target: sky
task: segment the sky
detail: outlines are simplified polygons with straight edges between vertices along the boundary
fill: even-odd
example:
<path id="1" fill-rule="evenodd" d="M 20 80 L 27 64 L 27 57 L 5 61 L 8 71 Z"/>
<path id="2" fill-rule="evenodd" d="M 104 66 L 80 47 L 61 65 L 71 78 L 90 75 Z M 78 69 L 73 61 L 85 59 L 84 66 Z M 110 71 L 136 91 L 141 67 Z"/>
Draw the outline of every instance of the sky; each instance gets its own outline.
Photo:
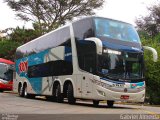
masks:
<path id="1" fill-rule="evenodd" d="M 160 0 L 105 0 L 104 6 L 100 10 L 96 10 L 96 15 L 99 16 L 115 19 L 130 23 L 134 25 L 135 25 L 135 19 L 141 16 L 145 16 L 148 14 L 147 7 L 151 6 L 151 5 L 155 4 Z M 24 26 L 27 28 L 31 28 L 32 24 L 31 23 L 27 23 L 16 18 L 15 13 L 15 12 L 10 9 L 7 5 L 7 4 L 2 1 L 4 0 L 0 0 L 0 30 L 3 30 L 10 27 L 15 28 L 16 26 L 20 26 L 20 27 Z"/>

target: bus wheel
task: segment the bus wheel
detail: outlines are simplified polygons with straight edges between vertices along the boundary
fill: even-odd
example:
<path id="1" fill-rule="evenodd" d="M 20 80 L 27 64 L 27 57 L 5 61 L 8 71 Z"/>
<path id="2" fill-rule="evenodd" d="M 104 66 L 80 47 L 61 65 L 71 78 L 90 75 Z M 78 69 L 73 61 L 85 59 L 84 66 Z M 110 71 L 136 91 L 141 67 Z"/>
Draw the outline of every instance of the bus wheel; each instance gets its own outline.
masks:
<path id="1" fill-rule="evenodd" d="M 97 100 L 93 100 L 93 103 L 94 107 L 98 107 L 99 103 L 99 101 Z"/>
<path id="2" fill-rule="evenodd" d="M 20 83 L 18 90 L 18 91 L 20 97 L 24 97 L 24 90 L 22 85 Z"/>
<path id="3" fill-rule="evenodd" d="M 107 103 L 107 104 L 109 108 L 113 107 L 114 101 L 112 101 L 108 100 Z"/>
<path id="4" fill-rule="evenodd" d="M 67 93 L 68 103 L 71 104 L 75 104 L 76 100 L 74 97 L 73 88 L 72 84 L 68 84 L 68 88 Z"/>
<path id="5" fill-rule="evenodd" d="M 56 88 L 55 93 L 56 99 L 58 103 L 62 103 L 63 101 L 63 97 L 61 93 L 61 91 L 60 84 L 58 84 Z"/>
<path id="6" fill-rule="evenodd" d="M 56 102 L 55 96 L 45 96 L 48 101 L 51 101 Z"/>
<path id="7" fill-rule="evenodd" d="M 3 92 L 3 90 L 0 90 L 0 92 Z"/>

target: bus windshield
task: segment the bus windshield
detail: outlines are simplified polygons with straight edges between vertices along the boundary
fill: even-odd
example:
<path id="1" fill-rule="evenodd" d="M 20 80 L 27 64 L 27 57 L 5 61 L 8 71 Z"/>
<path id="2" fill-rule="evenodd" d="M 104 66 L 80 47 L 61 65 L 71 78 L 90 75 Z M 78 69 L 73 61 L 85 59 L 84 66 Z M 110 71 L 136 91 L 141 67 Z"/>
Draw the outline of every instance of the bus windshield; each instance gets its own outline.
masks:
<path id="1" fill-rule="evenodd" d="M 13 74 L 12 65 L 8 65 L 3 63 L 0 63 L 0 79 L 7 80 L 8 81 L 13 79 Z"/>
<path id="2" fill-rule="evenodd" d="M 103 54 L 98 56 L 98 73 L 101 73 L 102 76 L 111 79 L 118 79 L 116 80 L 123 79 L 127 80 L 132 79 L 142 79 L 143 77 L 142 71 L 143 66 L 142 61 L 142 56 L 140 54 L 136 54 L 136 53 L 128 55 L 129 54 L 123 55 L 114 54 L 108 53 L 103 53 Z"/>
<path id="3" fill-rule="evenodd" d="M 130 24 L 122 22 L 109 19 L 101 18 L 96 18 L 94 19 L 95 29 L 95 33 L 97 37 L 105 37 L 118 40 L 132 42 L 140 43 L 140 40 L 138 35 L 134 27 Z"/>

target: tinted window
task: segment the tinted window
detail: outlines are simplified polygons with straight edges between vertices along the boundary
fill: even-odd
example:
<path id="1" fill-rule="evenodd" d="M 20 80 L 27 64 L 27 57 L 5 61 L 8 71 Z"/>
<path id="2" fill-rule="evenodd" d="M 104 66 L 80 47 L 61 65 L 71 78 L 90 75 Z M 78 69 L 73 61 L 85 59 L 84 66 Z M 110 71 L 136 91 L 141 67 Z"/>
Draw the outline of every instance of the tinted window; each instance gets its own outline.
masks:
<path id="1" fill-rule="evenodd" d="M 98 72 L 103 75 L 103 76 L 108 77 L 111 79 L 141 79 L 143 76 L 142 72 L 143 70 L 143 65 L 142 67 L 143 59 L 141 53 L 126 53 L 118 54 L 113 50 L 111 50 L 115 52 L 109 53 L 103 53 L 103 54 L 98 56 Z"/>
<path id="2" fill-rule="evenodd" d="M 71 75 L 73 71 L 71 62 L 69 62 L 61 60 L 56 60 L 58 61 L 52 61 L 45 63 L 37 65 L 31 66 L 28 68 L 28 77 L 32 78 L 33 77 L 43 77 L 52 76 L 67 75 Z"/>
<path id="3" fill-rule="evenodd" d="M 68 40 L 60 45 L 61 46 L 55 47 L 57 48 L 63 46 L 65 47 L 64 52 L 62 55 L 64 55 L 64 60 L 63 60 L 57 56 L 57 58 L 58 60 L 46 62 L 46 63 L 30 66 L 29 65 L 28 72 L 28 77 L 32 78 L 33 77 L 44 77 L 51 76 L 68 75 L 72 75 L 73 71 L 72 56 L 71 41 L 69 38 Z M 55 52 L 57 52 L 56 48 L 52 54 L 52 55 L 56 56 Z M 58 54 L 60 54 L 59 52 L 58 50 Z"/>
<path id="4" fill-rule="evenodd" d="M 7 80 L 8 81 L 13 79 L 13 74 L 14 66 L 13 65 L 9 65 L 2 63 L 0 63 L 0 79 Z"/>
<path id="5" fill-rule="evenodd" d="M 96 46 L 94 42 L 90 41 L 80 40 L 76 40 L 77 52 L 78 57 L 78 61 L 80 69 L 82 69 L 83 70 L 91 73 L 95 73 L 96 71 Z"/>
<path id="6" fill-rule="evenodd" d="M 124 41 L 133 42 L 140 43 L 140 40 L 138 35 L 134 27 L 130 24 L 114 20 L 102 18 L 95 18 L 94 20 L 95 28 L 95 32 L 97 37 L 101 36 L 102 37 L 106 37 L 119 40 Z"/>

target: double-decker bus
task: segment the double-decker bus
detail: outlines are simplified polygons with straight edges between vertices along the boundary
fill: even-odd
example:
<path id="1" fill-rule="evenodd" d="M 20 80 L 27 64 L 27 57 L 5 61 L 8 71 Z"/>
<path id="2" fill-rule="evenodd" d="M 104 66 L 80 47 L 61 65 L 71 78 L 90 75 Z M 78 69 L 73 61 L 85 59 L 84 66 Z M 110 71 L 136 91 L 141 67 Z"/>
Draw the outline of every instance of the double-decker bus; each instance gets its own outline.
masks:
<path id="1" fill-rule="evenodd" d="M 106 18 L 98 17 L 86 17 L 50 32 L 23 45 L 17 48 L 16 55 L 16 78 L 14 82 L 14 91 L 18 92 L 20 96 L 25 97 L 29 97 L 37 95 L 44 95 L 58 102 L 63 102 L 64 98 L 68 98 L 68 103 L 73 104 L 76 102 L 76 99 L 86 99 L 93 100 L 93 103 L 96 107 L 99 103 L 99 101 L 106 100 L 109 107 L 113 107 L 114 101 L 126 101 L 143 102 L 145 97 L 145 91 L 144 68 L 143 48 L 140 41 L 139 37 L 135 29 L 131 24 L 119 21 Z"/>
<path id="2" fill-rule="evenodd" d="M 14 67 L 15 63 L 9 60 L 8 60 L 1 58 L 0 59 L 0 92 L 3 92 L 5 90 L 12 90 L 13 86 L 12 88 L 13 82 L 13 75 Z"/>

